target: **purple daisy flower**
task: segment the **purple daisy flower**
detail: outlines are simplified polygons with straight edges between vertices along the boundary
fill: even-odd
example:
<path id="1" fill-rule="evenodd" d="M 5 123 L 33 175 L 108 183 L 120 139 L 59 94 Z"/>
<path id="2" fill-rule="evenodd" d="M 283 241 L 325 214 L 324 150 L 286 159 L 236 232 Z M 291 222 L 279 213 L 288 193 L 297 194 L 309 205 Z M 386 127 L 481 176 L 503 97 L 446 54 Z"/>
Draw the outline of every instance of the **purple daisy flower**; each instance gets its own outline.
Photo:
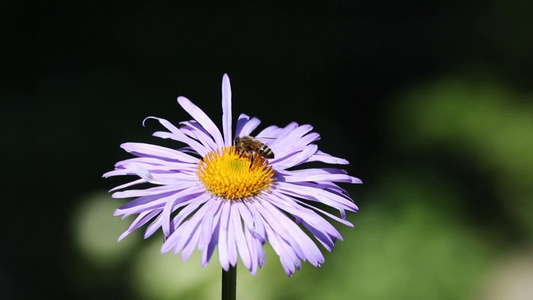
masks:
<path id="1" fill-rule="evenodd" d="M 328 217 L 348 226 L 354 226 L 345 219 L 346 211 L 357 212 L 358 208 L 347 194 L 336 182 L 361 183 L 359 179 L 349 175 L 344 170 L 333 168 L 294 168 L 308 162 L 321 162 L 329 164 L 349 164 L 346 160 L 321 152 L 315 143 L 320 135 L 312 131 L 312 126 L 291 123 L 283 128 L 272 126 L 266 128 L 256 135 L 250 148 L 236 147 L 234 137 L 249 137 L 261 122 L 242 113 L 237 120 L 235 135 L 232 134 L 231 90 L 229 78 L 225 73 L 222 82 L 222 134 L 215 124 L 204 112 L 185 97 L 179 97 L 178 102 L 195 120 L 181 122 L 179 128 L 164 119 L 153 117 L 146 118 L 156 120 L 169 131 L 155 131 L 154 136 L 187 144 L 185 148 L 175 149 L 144 143 L 125 143 L 120 146 L 137 157 L 116 163 L 114 171 L 106 172 L 103 177 L 134 175 L 140 178 L 112 189 L 114 198 L 136 198 L 115 211 L 115 216 L 138 215 L 127 230 L 120 236 L 119 240 L 148 223 L 144 237 L 148 237 L 161 228 L 165 238 L 162 248 L 163 254 L 173 249 L 175 254 L 181 252 L 183 260 L 187 260 L 196 247 L 202 254 L 202 266 L 206 266 L 216 247 L 221 266 L 226 271 L 237 264 L 238 256 L 253 275 L 264 264 L 265 256 L 263 246 L 267 240 L 279 257 L 286 274 L 291 276 L 296 269 L 300 269 L 302 259 L 317 267 L 324 263 L 324 258 L 316 243 L 301 227 L 305 227 L 312 236 L 330 252 L 335 242 L 343 237 L 323 216 Z M 333 215 L 313 205 L 318 203 L 337 209 L 341 217 Z M 149 183 L 155 186 L 144 189 L 128 189 L 134 185 Z M 270 155 L 261 155 L 262 150 L 272 151 L 275 158 L 266 159 Z"/>

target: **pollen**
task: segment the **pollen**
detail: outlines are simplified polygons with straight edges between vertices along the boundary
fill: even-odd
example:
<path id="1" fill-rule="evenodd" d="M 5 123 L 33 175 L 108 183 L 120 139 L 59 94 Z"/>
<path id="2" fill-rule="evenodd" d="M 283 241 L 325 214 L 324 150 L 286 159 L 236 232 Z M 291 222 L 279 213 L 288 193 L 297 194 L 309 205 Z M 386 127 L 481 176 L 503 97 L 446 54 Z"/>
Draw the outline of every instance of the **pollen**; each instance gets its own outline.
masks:
<path id="1" fill-rule="evenodd" d="M 266 159 L 255 153 L 251 156 L 238 153 L 234 147 L 226 147 L 219 150 L 208 153 L 200 162 L 196 173 L 210 193 L 228 200 L 247 200 L 269 190 L 274 179 L 274 172 Z"/>

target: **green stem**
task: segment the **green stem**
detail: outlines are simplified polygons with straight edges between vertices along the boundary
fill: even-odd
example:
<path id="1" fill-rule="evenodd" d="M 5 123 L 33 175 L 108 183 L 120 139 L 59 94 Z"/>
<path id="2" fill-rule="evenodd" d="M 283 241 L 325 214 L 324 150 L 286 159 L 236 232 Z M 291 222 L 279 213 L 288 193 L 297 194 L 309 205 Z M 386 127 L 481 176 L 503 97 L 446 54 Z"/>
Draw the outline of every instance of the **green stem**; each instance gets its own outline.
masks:
<path id="1" fill-rule="evenodd" d="M 224 271 L 223 269 L 222 276 L 222 300 L 235 300 L 236 298 L 236 272 L 237 274 L 236 266 L 230 266 L 229 271 Z"/>

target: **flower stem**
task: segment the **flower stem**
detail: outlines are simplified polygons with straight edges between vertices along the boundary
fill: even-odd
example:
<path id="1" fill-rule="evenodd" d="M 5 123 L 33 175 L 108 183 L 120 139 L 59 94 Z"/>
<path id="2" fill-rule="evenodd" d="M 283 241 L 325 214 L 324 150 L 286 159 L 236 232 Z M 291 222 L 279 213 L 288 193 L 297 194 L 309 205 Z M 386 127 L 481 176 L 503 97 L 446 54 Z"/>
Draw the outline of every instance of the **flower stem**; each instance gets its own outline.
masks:
<path id="1" fill-rule="evenodd" d="M 227 271 L 222 270 L 222 300 L 235 300 L 236 298 L 236 275 L 237 271 L 236 266 L 230 266 L 229 270 Z"/>

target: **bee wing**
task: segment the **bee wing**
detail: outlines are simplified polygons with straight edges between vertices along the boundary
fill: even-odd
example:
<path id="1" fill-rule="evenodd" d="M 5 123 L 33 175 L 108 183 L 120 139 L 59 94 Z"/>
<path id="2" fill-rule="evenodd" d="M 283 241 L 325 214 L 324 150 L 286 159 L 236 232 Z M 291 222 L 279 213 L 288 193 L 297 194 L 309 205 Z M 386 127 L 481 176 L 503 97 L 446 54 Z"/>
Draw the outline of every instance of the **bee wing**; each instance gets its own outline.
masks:
<path id="1" fill-rule="evenodd" d="M 256 136 L 256 140 L 263 142 L 276 140 L 276 138 L 270 137 L 261 137 L 257 138 Z"/>

